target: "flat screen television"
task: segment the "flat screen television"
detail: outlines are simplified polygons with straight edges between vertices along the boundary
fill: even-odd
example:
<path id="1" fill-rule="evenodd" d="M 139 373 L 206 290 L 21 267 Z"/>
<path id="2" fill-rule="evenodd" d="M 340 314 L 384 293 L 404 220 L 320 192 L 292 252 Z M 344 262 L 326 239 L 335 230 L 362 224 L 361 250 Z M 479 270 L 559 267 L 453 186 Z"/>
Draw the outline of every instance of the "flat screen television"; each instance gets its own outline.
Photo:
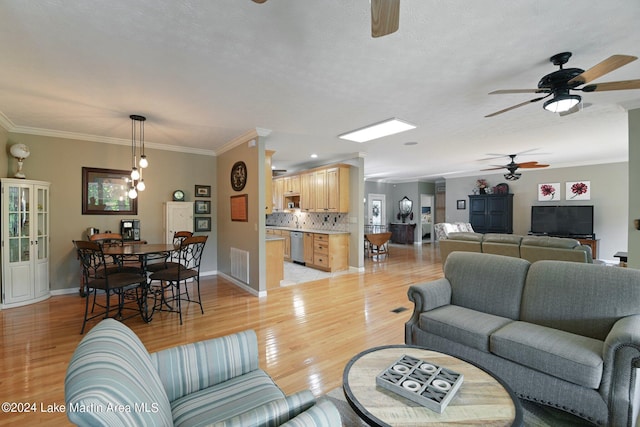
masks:
<path id="1" fill-rule="evenodd" d="M 594 213 L 592 205 L 577 205 L 555 206 L 542 205 L 540 206 L 532 206 L 531 215 L 531 233 L 562 237 L 589 237 L 593 236 L 593 225 Z"/>

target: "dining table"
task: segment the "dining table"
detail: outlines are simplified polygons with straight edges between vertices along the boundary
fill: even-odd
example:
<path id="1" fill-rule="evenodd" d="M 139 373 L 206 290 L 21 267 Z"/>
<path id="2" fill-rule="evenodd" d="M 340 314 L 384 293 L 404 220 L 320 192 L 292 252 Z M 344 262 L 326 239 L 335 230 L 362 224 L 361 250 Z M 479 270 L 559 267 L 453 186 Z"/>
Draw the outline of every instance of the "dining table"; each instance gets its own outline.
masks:
<path id="1" fill-rule="evenodd" d="M 150 259 L 159 258 L 163 258 L 179 247 L 173 244 L 149 243 L 140 243 L 138 244 L 128 244 L 120 246 L 103 247 L 103 253 L 110 256 L 124 258 L 138 257 L 137 258 L 142 271 L 146 276 L 147 271 L 146 268 Z M 150 290 L 148 282 L 144 288 L 139 301 L 140 312 L 142 317 L 145 322 L 151 322 L 155 308 L 158 295 Z M 164 295 L 160 295 L 162 303 L 164 303 Z"/>

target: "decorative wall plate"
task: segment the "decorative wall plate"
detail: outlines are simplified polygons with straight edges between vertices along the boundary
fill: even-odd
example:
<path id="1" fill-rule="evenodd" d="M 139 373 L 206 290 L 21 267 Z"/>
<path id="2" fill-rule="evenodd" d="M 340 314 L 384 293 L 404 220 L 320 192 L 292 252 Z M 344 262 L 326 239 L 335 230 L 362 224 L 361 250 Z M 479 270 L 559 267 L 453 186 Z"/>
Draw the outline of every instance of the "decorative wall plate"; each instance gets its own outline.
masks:
<path id="1" fill-rule="evenodd" d="M 239 191 L 243 190 L 246 184 L 247 176 L 247 169 L 246 164 L 242 161 L 237 161 L 233 166 L 231 170 L 230 180 L 231 186 L 235 191 Z"/>

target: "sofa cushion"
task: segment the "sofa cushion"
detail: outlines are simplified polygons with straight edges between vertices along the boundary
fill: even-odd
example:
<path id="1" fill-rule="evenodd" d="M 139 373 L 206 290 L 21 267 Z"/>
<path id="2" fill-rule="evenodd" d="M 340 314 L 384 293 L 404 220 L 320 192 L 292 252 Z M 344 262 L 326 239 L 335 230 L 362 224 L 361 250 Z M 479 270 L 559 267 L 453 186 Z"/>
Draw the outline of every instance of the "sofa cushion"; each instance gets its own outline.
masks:
<path id="1" fill-rule="evenodd" d="M 465 252 L 453 252 L 448 257 L 444 267 L 446 277 L 451 284 L 452 292 L 451 303 L 466 308 L 515 320 L 519 320 L 522 292 L 530 263 L 522 259 L 496 255 Z"/>
<path id="2" fill-rule="evenodd" d="M 208 425 L 225 420 L 272 401 L 285 398 L 284 393 L 278 388 L 270 377 L 263 371 L 259 369 L 216 385 L 182 397 L 170 403 L 175 426 L 187 427 Z"/>
<path id="3" fill-rule="evenodd" d="M 483 242 L 497 243 L 506 244 L 516 245 L 520 245 L 523 236 L 511 234 L 493 233 L 488 233 L 484 235 Z"/>
<path id="4" fill-rule="evenodd" d="M 526 322 L 516 321 L 508 324 L 493 333 L 490 339 L 490 349 L 492 353 L 512 361 L 573 383 L 579 385 L 593 389 L 597 389 L 601 381 L 603 369 L 603 363 L 602 354 L 604 342 L 602 341 Z"/>
<path id="5" fill-rule="evenodd" d="M 453 305 L 447 305 L 421 314 L 419 327 L 425 331 L 454 341 L 485 352 L 489 352 L 489 338 L 492 333 L 513 320 Z"/>
<path id="6" fill-rule="evenodd" d="M 448 239 L 453 240 L 458 240 L 478 242 L 482 242 L 483 238 L 483 234 L 479 233 L 471 232 L 453 232 L 448 234 Z"/>
<path id="7" fill-rule="evenodd" d="M 640 305 L 640 271 L 636 270 L 592 264 L 570 263 L 558 261 L 540 261 L 533 264 L 529 270 L 522 298 L 522 311 L 520 320 L 585 336 L 604 341 L 616 321 L 623 317 L 637 313 Z"/>
<path id="8" fill-rule="evenodd" d="M 550 248 L 572 249 L 581 244 L 577 240 L 568 238 L 564 238 L 545 236 L 526 236 L 522 238 L 521 245 L 530 246 L 540 246 Z"/>

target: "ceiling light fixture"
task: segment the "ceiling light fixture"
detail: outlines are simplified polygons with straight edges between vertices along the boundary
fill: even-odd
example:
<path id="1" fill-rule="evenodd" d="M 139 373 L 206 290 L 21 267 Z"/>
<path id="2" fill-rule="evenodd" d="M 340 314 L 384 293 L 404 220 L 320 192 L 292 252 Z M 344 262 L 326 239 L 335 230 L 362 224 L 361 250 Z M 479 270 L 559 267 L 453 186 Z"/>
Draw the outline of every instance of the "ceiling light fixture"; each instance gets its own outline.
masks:
<path id="1" fill-rule="evenodd" d="M 521 173 L 511 172 L 504 174 L 504 178 L 507 180 L 512 181 L 518 180 L 521 176 Z"/>
<path id="2" fill-rule="evenodd" d="M 352 131 L 339 135 L 339 138 L 361 143 L 402 132 L 416 128 L 416 126 L 405 121 L 396 118 L 392 118 L 387 120 L 377 123 Z"/>
<path id="3" fill-rule="evenodd" d="M 148 166 L 148 162 L 144 150 L 144 122 L 146 121 L 146 117 L 138 115 L 129 115 L 132 122 L 132 158 L 131 181 L 131 185 L 128 192 L 128 198 L 135 199 L 138 195 L 138 191 L 144 191 L 146 187 L 142 174 L 142 170 Z M 141 154 L 139 164 L 137 162 L 137 145 L 139 145 Z M 137 168 L 138 164 L 140 169 Z"/>
<path id="4" fill-rule="evenodd" d="M 558 91 L 551 100 L 546 101 L 543 106 L 545 110 L 555 113 L 560 113 L 565 112 L 569 110 L 578 104 L 581 100 L 581 96 L 577 95 L 571 95 L 568 90 L 564 91 Z"/>

